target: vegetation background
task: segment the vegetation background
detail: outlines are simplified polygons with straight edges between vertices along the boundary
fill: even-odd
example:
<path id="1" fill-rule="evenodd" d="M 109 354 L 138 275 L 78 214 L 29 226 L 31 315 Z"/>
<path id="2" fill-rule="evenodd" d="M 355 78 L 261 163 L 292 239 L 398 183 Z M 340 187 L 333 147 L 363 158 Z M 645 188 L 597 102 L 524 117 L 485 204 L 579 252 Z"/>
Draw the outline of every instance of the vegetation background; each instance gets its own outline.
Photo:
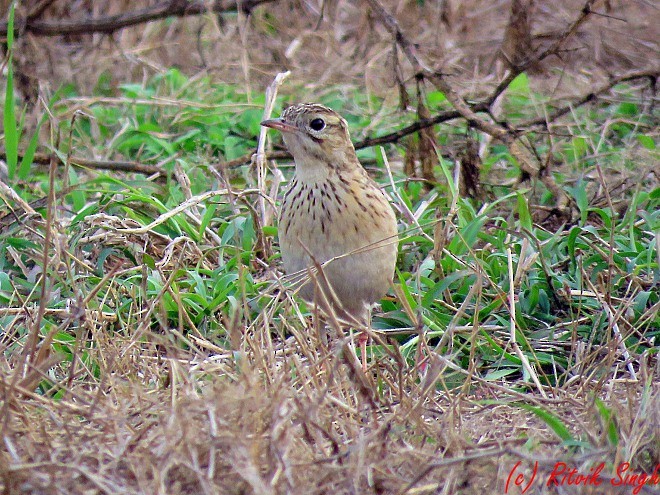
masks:
<path id="1" fill-rule="evenodd" d="M 660 493 L 657 474 L 660 463 L 660 293 L 660 203 L 658 143 L 658 7 L 649 1 L 300 0 L 141 1 L 1 0 L 4 24 L 2 161 L 0 171 L 0 484 L 3 493 L 289 494 Z M 346 116 L 361 160 L 391 197 L 401 225 L 396 282 L 375 312 L 369 371 L 363 374 L 352 358 L 350 333 L 330 325 L 331 344 L 321 345 L 319 318 L 297 298 L 279 268 L 276 209 L 292 164 L 278 137 L 261 135 L 261 119 L 301 100 L 322 102 Z M 600 485 L 575 477 L 599 472 Z"/>

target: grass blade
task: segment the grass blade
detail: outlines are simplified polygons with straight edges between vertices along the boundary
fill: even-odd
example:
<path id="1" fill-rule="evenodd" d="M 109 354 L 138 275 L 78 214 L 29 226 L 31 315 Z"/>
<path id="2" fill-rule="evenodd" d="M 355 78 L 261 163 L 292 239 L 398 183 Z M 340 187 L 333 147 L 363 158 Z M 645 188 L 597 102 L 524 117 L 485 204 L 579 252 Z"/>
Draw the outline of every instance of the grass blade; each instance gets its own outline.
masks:
<path id="1" fill-rule="evenodd" d="M 13 51 L 14 5 L 12 4 L 9 13 L 7 28 L 7 48 L 8 56 L 6 89 L 4 107 L 4 120 L 3 118 L 5 140 L 6 160 L 9 177 L 13 178 L 15 174 L 18 160 L 18 144 L 19 134 L 17 128 L 15 109 L 13 73 Z"/>

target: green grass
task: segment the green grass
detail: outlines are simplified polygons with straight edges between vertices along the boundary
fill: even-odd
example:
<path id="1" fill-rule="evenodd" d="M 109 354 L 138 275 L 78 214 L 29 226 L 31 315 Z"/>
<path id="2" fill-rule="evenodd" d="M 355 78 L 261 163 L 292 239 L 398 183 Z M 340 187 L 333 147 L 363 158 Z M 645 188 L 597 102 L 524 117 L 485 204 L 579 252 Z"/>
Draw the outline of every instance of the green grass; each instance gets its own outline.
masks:
<path id="1" fill-rule="evenodd" d="M 99 84 L 99 95 L 81 99 L 70 86 L 59 91 L 50 103 L 53 142 L 40 144 L 65 160 L 71 155 L 104 160 L 124 160 L 161 165 L 163 173 L 156 178 L 59 165 L 51 171 L 34 163 L 11 175 L 10 186 L 38 212 L 28 217 L 15 202 L 5 199 L 0 211 L 0 328 L 4 357 L 18 356 L 35 336 L 58 359 L 32 383 L 37 393 L 58 400 L 67 394 L 67 381 L 102 384 L 109 355 L 127 370 L 126 360 L 205 356 L 220 352 L 247 351 L 254 361 L 275 342 L 284 342 L 292 333 L 305 354 L 305 305 L 282 297 L 282 287 L 271 274 L 279 268 L 275 225 L 263 225 L 256 192 L 256 173 L 248 166 L 224 169 L 219 165 L 254 151 L 264 99 L 248 99 L 238 88 L 213 84 L 208 78 L 189 79 L 173 69 L 142 85 L 124 85 L 112 91 Z M 414 369 L 417 360 L 441 355 L 446 363 L 436 387 L 449 390 L 478 390 L 480 383 L 494 383 L 522 393 L 557 390 L 577 384 L 597 395 L 607 380 L 640 374 L 657 356 L 660 335 L 658 241 L 660 230 L 660 190 L 641 171 L 649 171 L 657 157 L 654 138 L 633 92 L 619 88 L 631 103 L 605 103 L 578 109 L 561 125 L 551 143 L 542 134 L 530 136 L 541 151 L 555 155 L 557 179 L 575 203 L 576 219 L 566 224 L 539 221 L 554 199 L 539 183 L 513 184 L 506 179 L 520 175 L 506 148 L 494 142 L 484 160 L 485 200 L 459 198 L 453 179 L 453 163 L 444 157 L 435 173 L 440 182 L 430 191 L 394 170 L 395 191 L 381 171 L 376 176 L 395 200 L 400 215 L 400 239 L 396 286 L 374 318 L 374 328 L 395 334 L 404 361 L 397 364 L 416 384 L 424 380 Z M 544 422 L 566 446 L 586 449 L 618 444 L 621 434 L 607 405 L 596 403 L 606 437 L 598 439 L 576 434 L 562 417 L 542 405 L 520 405 Z M 382 104 L 339 92 L 328 92 L 321 101 L 347 113 L 354 137 L 363 134 L 371 119 L 358 109 Z M 5 101 L 5 151 L 37 147 L 35 137 L 11 133 L 17 126 L 13 98 Z M 510 118 L 530 118 L 529 89 L 521 81 L 506 104 Z M 443 147 L 455 146 L 464 136 L 460 122 L 438 127 Z M 369 351 L 386 370 L 395 365 L 381 343 L 374 343 Z M 140 378 L 156 391 L 170 379 L 156 374 Z M 385 166 L 378 150 L 363 150 L 362 155 L 374 160 L 380 171 Z M 413 121 L 412 114 L 389 121 L 386 131 Z M 447 104 L 440 94 L 430 94 L 430 105 L 435 111 Z M 383 398 L 392 392 L 384 371 L 378 389 Z M 51 180 L 56 192 L 52 205 L 46 200 Z M 618 181 L 622 183 L 607 197 L 602 190 Z M 392 145 L 385 150 L 394 160 L 401 149 Z M 112 341 L 129 343 L 111 355 Z M 380 116 L 395 115 L 395 109 L 381 109 Z M 282 96 L 277 104 L 276 114 L 288 100 Z M 245 365 L 240 354 L 235 354 L 238 368 Z M 263 249 L 264 243 L 275 242 L 275 250 Z M 443 254 L 435 260 L 432 254 L 439 247 Z M 50 246 L 44 254 L 48 225 Z"/>
<path id="2" fill-rule="evenodd" d="M 395 286 L 383 300 L 372 324 L 390 338 L 369 345 L 378 410 L 364 427 L 363 396 L 354 373 L 343 370 L 321 349 L 308 308 L 285 290 L 279 271 L 276 222 L 264 223 L 259 197 L 281 198 L 281 187 L 275 195 L 271 174 L 265 191 L 258 191 L 256 173 L 250 165 L 223 168 L 222 164 L 254 152 L 264 99 L 204 78 L 189 79 L 172 69 L 142 85 L 125 85 L 112 90 L 99 81 L 98 94 L 83 98 L 68 86 L 53 95 L 39 125 L 50 130 L 51 142 L 38 142 L 39 130 L 29 133 L 16 116 L 23 113 L 12 97 L 5 97 L 5 154 L 14 156 L 7 185 L 37 212 L 29 215 L 19 200 L 3 194 L 0 209 L 0 345 L 3 386 L 12 388 L 27 411 L 35 393 L 38 419 L 44 406 L 68 428 L 53 427 L 48 435 L 75 435 L 74 451 L 98 453 L 97 442 L 77 433 L 103 432 L 133 428 L 141 437 L 159 417 L 182 433 L 211 414 L 213 391 L 222 390 L 219 411 L 228 453 L 246 438 L 264 439 L 262 425 L 272 420 L 272 439 L 295 422 L 310 430 L 342 431 L 335 449 L 351 453 L 359 430 L 383 431 L 381 420 L 388 422 L 386 459 L 427 455 L 430 463 L 457 437 L 477 451 L 484 428 L 508 432 L 519 416 L 527 426 L 518 450 L 536 458 L 553 442 L 552 459 L 577 465 L 581 455 L 605 460 L 612 471 L 625 459 L 638 471 L 652 472 L 657 451 L 647 417 L 657 403 L 651 385 L 660 337 L 659 290 L 660 189 L 651 172 L 658 158 L 651 120 L 631 88 L 617 88 L 616 100 L 577 109 L 548 135 L 538 132 L 528 136 L 542 155 L 552 154 L 554 176 L 574 203 L 575 218 L 563 224 L 547 216 L 555 200 L 540 182 L 515 182 L 521 171 L 505 146 L 490 142 L 482 167 L 483 197 L 479 200 L 459 197 L 450 150 L 460 148 L 466 133 L 461 121 L 435 127 L 442 152 L 433 189 L 409 179 L 394 165 L 403 149 L 399 144 L 384 148 L 393 169 L 393 188 L 385 171 L 387 165 L 379 149 L 360 150 L 399 212 L 400 240 Z M 384 107 L 382 101 L 337 89 L 318 97 L 347 116 L 354 139 L 394 130 L 412 122 L 415 115 Z M 158 177 L 66 165 L 71 156 L 107 161 L 127 161 L 160 166 Z M 519 78 L 505 103 L 506 118 L 523 120 L 535 116 L 527 79 Z M 300 465 L 328 453 L 304 437 Z M 623 402 L 620 388 L 634 375 L 641 380 L 632 403 Z M 53 167 L 32 163 L 35 151 L 52 151 L 62 160 Z M 10 424 L 7 431 L 40 445 L 41 418 L 28 434 Z M 428 94 L 431 111 L 448 109 L 442 94 Z M 364 451 L 380 456 L 374 442 L 385 445 L 379 433 Z M 490 408 L 505 419 L 482 425 Z M 465 426 L 457 435 L 452 425 L 454 409 Z M 303 412 L 275 423 L 294 404 Z M 158 460 L 152 454 L 140 457 L 139 466 Z M 282 95 L 274 113 L 294 99 Z M 288 178 L 292 170 L 283 161 L 277 163 Z M 492 481 L 499 476 L 494 468 L 483 476 Z M 469 417 L 473 405 L 486 415 Z M 175 438 L 166 430 L 157 440 Z"/>

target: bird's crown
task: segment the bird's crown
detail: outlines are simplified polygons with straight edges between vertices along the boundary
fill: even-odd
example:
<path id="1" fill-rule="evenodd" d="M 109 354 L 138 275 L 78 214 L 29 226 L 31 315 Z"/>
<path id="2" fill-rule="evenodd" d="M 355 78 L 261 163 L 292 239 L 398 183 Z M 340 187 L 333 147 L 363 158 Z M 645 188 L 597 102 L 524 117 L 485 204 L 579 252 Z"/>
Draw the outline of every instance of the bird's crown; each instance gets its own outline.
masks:
<path id="1" fill-rule="evenodd" d="M 323 105 L 316 103 L 304 103 L 291 106 L 285 109 L 280 118 L 285 122 L 295 126 L 313 136 L 321 137 L 324 133 L 326 135 L 333 132 L 333 130 L 342 131 L 342 135 L 347 129 L 347 123 L 337 112 Z"/>

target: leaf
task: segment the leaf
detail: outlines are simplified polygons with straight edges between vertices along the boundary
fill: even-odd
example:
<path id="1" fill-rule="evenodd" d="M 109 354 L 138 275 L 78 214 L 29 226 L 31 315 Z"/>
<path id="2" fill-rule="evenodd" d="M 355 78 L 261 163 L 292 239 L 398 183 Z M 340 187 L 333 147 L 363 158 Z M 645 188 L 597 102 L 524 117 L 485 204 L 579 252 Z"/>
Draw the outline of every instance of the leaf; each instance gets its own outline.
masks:
<path id="1" fill-rule="evenodd" d="M 21 180 L 26 180 L 29 176 L 31 167 L 39 140 L 39 133 L 42 126 L 48 117 L 48 112 L 46 112 L 37 123 L 37 125 L 25 151 L 19 168 L 18 175 Z M 47 108 L 52 108 L 52 105 L 62 97 L 66 92 L 69 86 L 63 86 L 56 91 L 54 95 L 50 98 Z"/>
<path id="2" fill-rule="evenodd" d="M 518 193 L 517 198 L 518 202 L 518 214 L 521 227 L 531 232 L 533 228 L 532 220 L 530 212 L 528 207 L 527 200 L 523 194 Z"/>
<path id="3" fill-rule="evenodd" d="M 489 372 L 485 375 L 483 379 L 489 381 L 494 381 L 499 379 L 510 375 L 519 371 L 517 368 L 502 368 L 504 369 L 494 370 Z"/>
<path id="4" fill-rule="evenodd" d="M 457 271 L 446 276 L 430 288 L 425 291 L 422 301 L 422 305 L 426 307 L 430 306 L 443 292 L 451 287 L 451 285 L 457 281 L 465 279 L 469 273 L 466 271 Z"/>
<path id="5" fill-rule="evenodd" d="M 461 235 L 453 238 L 447 247 L 448 250 L 454 254 L 461 254 L 469 250 L 477 240 L 480 233 L 487 218 L 486 216 L 480 216 L 468 222 L 465 226 L 461 226 L 460 231 Z"/>
<path id="6" fill-rule="evenodd" d="M 642 146 L 651 151 L 654 151 L 656 148 L 656 144 L 653 138 L 649 136 L 645 135 L 636 135 L 637 139 L 640 143 Z"/>
<path id="7" fill-rule="evenodd" d="M 241 157 L 244 153 L 244 149 L 245 139 L 235 136 L 227 136 L 224 141 L 224 154 L 226 160 L 230 160 L 235 159 Z"/>
<path id="8" fill-rule="evenodd" d="M 214 203 L 208 204 L 208 206 L 203 216 L 202 221 L 199 228 L 199 234 L 200 238 L 203 237 L 205 231 L 208 226 L 213 218 L 215 217 L 215 213 L 218 205 Z"/>
<path id="9" fill-rule="evenodd" d="M 432 107 L 436 107 L 445 102 L 446 101 L 446 97 L 444 93 L 440 91 L 431 91 L 426 96 L 428 105 Z"/>
<path id="10" fill-rule="evenodd" d="M 579 210 L 581 214 L 581 222 L 583 225 L 586 221 L 588 216 L 588 200 L 585 181 L 580 180 L 572 187 L 567 187 L 568 191 L 572 194 L 575 200 Z"/>
<path id="11" fill-rule="evenodd" d="M 637 105 L 633 103 L 629 102 L 623 102 L 618 106 L 617 114 L 621 116 L 632 117 L 636 117 L 639 113 L 639 109 Z"/>
<path id="12" fill-rule="evenodd" d="M 6 272 L 2 271 L 0 271 L 0 290 L 8 291 L 8 292 L 12 290 L 11 277 Z"/>
<path id="13" fill-rule="evenodd" d="M 581 233 L 582 231 L 581 227 L 573 226 L 570 231 L 567 240 L 567 247 L 568 253 L 571 259 L 575 260 L 575 246 L 577 238 Z"/>
<path id="14" fill-rule="evenodd" d="M 526 73 L 521 73 L 513 80 L 509 86 L 509 91 L 523 95 L 528 95 L 530 91 L 529 86 L 529 81 L 528 77 Z"/>
<path id="15" fill-rule="evenodd" d="M 13 69 L 13 52 L 14 30 L 14 4 L 12 3 L 9 13 L 7 28 L 7 50 L 8 54 L 7 69 L 7 77 L 4 107 L 4 117 L 3 122 L 4 126 L 5 144 L 6 160 L 9 178 L 13 179 L 15 175 L 18 161 L 18 143 L 20 134 L 17 128 L 15 109 Z"/>
<path id="16" fill-rule="evenodd" d="M 543 408 L 522 403 L 515 404 L 522 409 L 532 412 L 546 423 L 563 442 L 574 442 L 576 441 L 571 434 L 570 431 L 563 422 L 559 418 Z"/>
<path id="17" fill-rule="evenodd" d="M 18 175 L 21 180 L 26 180 L 29 176 L 29 174 L 38 143 L 40 129 L 46 118 L 45 116 L 40 119 L 34 132 L 23 155 L 19 169 Z"/>
<path id="18" fill-rule="evenodd" d="M 99 254 L 96 263 L 96 273 L 100 276 L 105 273 L 104 265 L 107 258 L 112 255 L 117 255 L 117 251 L 113 248 L 103 248 Z"/>
<path id="19" fill-rule="evenodd" d="M 501 356 L 510 362 L 516 365 L 522 365 L 522 361 L 516 356 L 512 354 L 507 352 L 500 346 L 497 343 L 485 330 L 481 330 L 481 334 L 485 337 L 489 345 L 487 350 L 492 351 L 493 355 Z"/>
<path id="20" fill-rule="evenodd" d="M 582 157 L 586 154 L 587 150 L 587 142 L 585 138 L 580 136 L 576 136 L 571 140 L 569 149 L 568 150 L 569 159 L 575 163 L 579 162 Z"/>
<path id="21" fill-rule="evenodd" d="M 589 211 L 596 214 L 600 217 L 603 222 L 604 227 L 608 229 L 611 228 L 612 222 L 612 217 L 610 209 L 594 208 L 590 208 Z"/>
<path id="22" fill-rule="evenodd" d="M 263 234 L 270 237 L 276 237 L 278 233 L 278 231 L 277 227 L 273 226 L 263 226 L 262 229 Z"/>
<path id="23" fill-rule="evenodd" d="M 250 136 L 257 136 L 260 131 L 260 123 L 262 119 L 263 115 L 263 111 L 259 108 L 260 109 L 250 109 L 243 111 L 241 115 L 239 120 L 240 126 L 244 128 Z"/>
<path id="24" fill-rule="evenodd" d="M 616 446 L 619 444 L 619 435 L 616 427 L 616 423 L 613 415 L 611 410 L 607 408 L 603 401 L 596 397 L 595 400 L 595 404 L 604 423 L 607 431 L 608 440 L 611 445 Z"/>

